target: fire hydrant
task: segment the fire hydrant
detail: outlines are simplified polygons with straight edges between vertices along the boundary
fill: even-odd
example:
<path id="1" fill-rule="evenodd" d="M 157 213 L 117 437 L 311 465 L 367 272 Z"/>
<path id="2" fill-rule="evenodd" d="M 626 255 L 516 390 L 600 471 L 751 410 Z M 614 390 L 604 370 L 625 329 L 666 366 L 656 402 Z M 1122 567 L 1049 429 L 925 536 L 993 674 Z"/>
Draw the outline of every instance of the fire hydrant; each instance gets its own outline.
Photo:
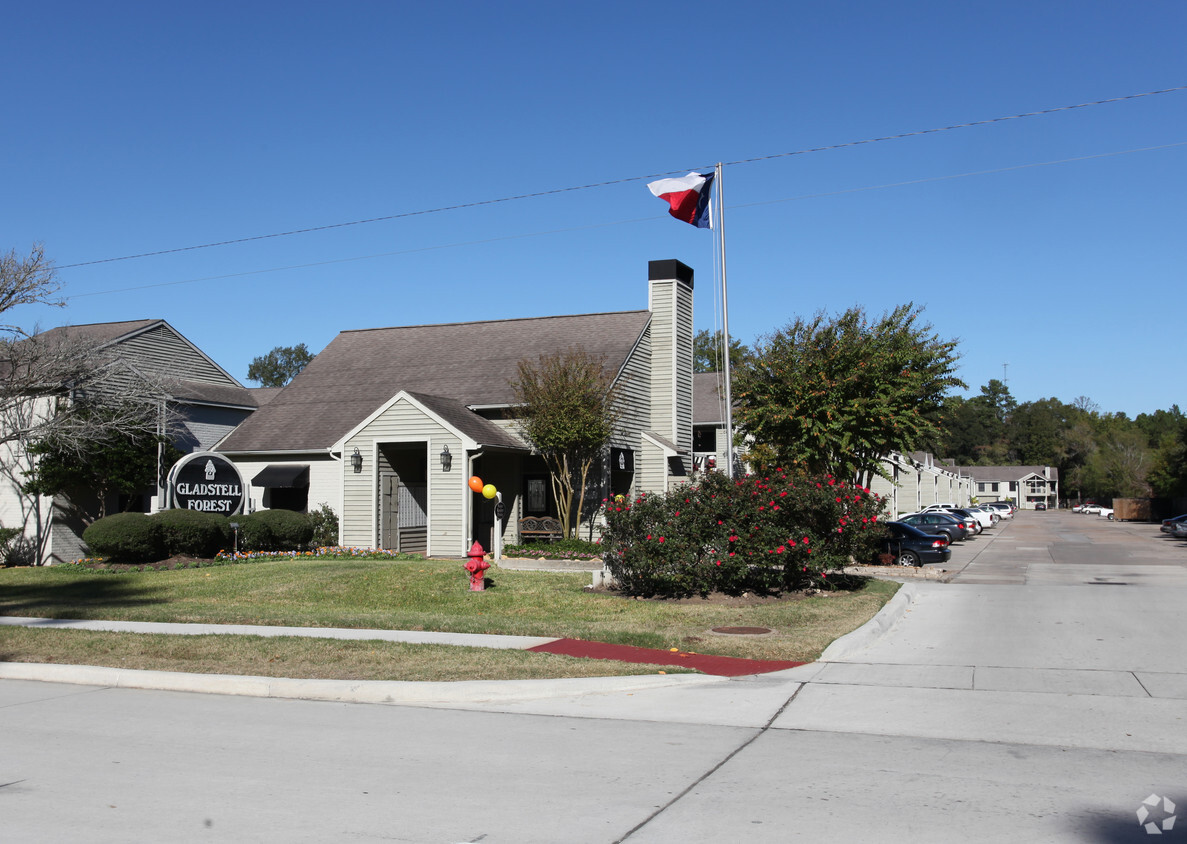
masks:
<path id="1" fill-rule="evenodd" d="M 475 541 L 468 553 L 468 560 L 465 564 L 465 568 L 470 574 L 470 591 L 485 591 L 485 571 L 491 566 L 484 558 L 485 551 L 479 542 Z"/>

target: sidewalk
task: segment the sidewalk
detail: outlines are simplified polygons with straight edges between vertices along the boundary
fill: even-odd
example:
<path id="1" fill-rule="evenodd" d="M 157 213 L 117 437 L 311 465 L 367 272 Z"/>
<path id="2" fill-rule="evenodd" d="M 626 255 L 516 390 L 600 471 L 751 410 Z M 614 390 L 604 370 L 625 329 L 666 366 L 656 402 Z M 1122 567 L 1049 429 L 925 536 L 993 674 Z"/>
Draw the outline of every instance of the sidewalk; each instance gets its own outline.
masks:
<path id="1" fill-rule="evenodd" d="M 0 663 L 0 679 L 9 679 L 260 696 L 362 702 L 483 701 L 545 697 L 587 692 L 646 688 L 723 677 L 740 677 L 780 671 L 804 664 L 798 662 L 742 659 L 680 651 L 650 649 L 572 639 L 521 636 L 341 628 L 306 628 L 253 625 L 227 625 L 0 617 L 0 625 L 47 629 L 68 629 L 148 634 L 292 636 L 528 650 L 580 657 L 696 669 L 701 675 L 669 675 L 506 681 L 465 681 L 449 683 L 394 681 L 336 681 L 139 671 L 89 666 Z"/>

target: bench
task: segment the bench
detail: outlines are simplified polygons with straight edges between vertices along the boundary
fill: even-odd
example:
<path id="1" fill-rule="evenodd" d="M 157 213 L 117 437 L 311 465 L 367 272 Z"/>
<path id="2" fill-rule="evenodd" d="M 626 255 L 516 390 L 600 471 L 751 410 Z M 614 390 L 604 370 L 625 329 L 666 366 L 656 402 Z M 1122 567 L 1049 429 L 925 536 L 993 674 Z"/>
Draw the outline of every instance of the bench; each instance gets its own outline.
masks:
<path id="1" fill-rule="evenodd" d="M 546 539 L 550 541 L 560 540 L 562 536 L 562 528 L 558 519 L 544 516 L 527 516 L 517 521 L 521 543 L 533 539 Z"/>

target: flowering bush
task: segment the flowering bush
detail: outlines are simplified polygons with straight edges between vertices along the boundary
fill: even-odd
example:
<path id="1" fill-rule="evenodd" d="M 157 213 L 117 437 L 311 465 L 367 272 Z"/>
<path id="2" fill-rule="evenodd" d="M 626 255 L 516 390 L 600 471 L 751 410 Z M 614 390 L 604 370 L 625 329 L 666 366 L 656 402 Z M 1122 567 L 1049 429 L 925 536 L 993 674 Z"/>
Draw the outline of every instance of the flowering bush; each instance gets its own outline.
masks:
<path id="1" fill-rule="evenodd" d="M 698 485 L 679 488 L 664 495 L 648 494 L 635 499 L 607 501 L 603 547 L 606 566 L 627 594 L 684 597 L 717 591 L 733 594 L 749 591 L 768 594 L 827 584 L 827 573 L 847 565 L 851 558 L 866 559 L 873 553 L 882 532 L 878 522 L 885 503 L 872 492 L 829 476 L 818 477 L 778 470 L 765 477 L 753 476 L 732 480 L 717 474 L 708 475 Z"/>

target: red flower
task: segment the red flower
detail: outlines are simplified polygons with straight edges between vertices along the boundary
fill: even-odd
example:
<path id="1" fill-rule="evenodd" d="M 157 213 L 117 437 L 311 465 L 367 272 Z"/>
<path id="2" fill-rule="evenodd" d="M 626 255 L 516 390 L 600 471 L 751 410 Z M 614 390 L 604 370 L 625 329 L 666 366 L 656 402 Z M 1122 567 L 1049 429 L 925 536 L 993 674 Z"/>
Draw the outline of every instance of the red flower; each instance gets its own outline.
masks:
<path id="1" fill-rule="evenodd" d="M 775 553 L 780 554 L 784 553 L 785 549 L 785 546 L 781 545 L 782 546 L 778 546 L 775 550 Z"/>
<path id="2" fill-rule="evenodd" d="M 664 542 L 664 537 L 660 536 L 658 539 L 659 542 L 662 543 Z"/>

